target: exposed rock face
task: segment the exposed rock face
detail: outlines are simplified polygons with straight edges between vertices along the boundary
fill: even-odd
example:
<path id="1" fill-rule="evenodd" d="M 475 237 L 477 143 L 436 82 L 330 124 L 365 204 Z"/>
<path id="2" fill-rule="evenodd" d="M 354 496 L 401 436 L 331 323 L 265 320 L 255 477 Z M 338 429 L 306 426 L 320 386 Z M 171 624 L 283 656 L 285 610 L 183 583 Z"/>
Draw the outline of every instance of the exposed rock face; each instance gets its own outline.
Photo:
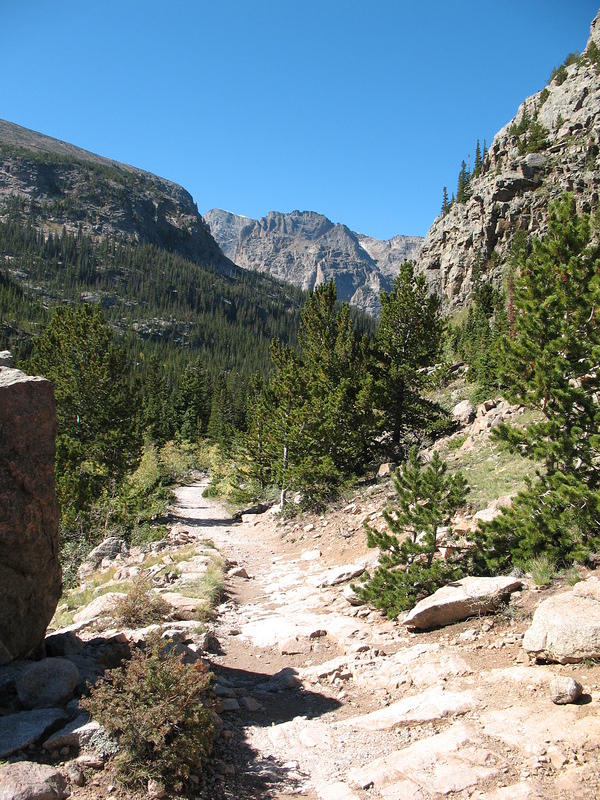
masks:
<path id="1" fill-rule="evenodd" d="M 580 210 L 588 212 L 600 198 L 600 78 L 595 66 L 585 59 L 568 67 L 566 79 L 560 86 L 555 79 L 543 90 L 526 99 L 519 108 L 515 118 L 496 134 L 479 176 L 470 181 L 470 197 L 466 203 L 455 203 L 447 214 L 436 219 L 425 238 L 417 266 L 426 276 L 431 287 L 441 294 L 446 307 L 459 307 L 469 298 L 472 287 L 473 266 L 480 258 L 484 264 L 496 253 L 498 262 L 489 268 L 489 275 L 499 283 L 515 231 L 519 228 L 542 237 L 547 226 L 547 203 L 567 190 L 574 193 Z M 522 121 L 525 111 L 547 129 L 547 147 L 536 152 L 519 153 L 519 138 L 511 133 L 511 123 Z M 590 40 L 600 46 L 600 13 L 592 24 Z"/>
<path id="2" fill-rule="evenodd" d="M 18 370 L 4 367 L 0 369 L 0 665 L 25 656 L 40 644 L 57 605 L 61 589 L 61 572 L 58 557 L 58 508 L 55 493 L 54 467 L 56 422 L 53 387 L 46 379 L 28 376 Z"/>
<path id="3" fill-rule="evenodd" d="M 338 297 L 372 314 L 378 313 L 380 308 L 378 296 L 381 290 L 390 291 L 402 261 L 416 257 L 423 239 L 417 236 L 397 236 L 387 241 L 381 241 L 352 231 L 344 225 L 334 223 L 323 215 L 310 211 L 294 211 L 290 213 L 270 212 L 259 221 L 217 209 L 212 209 L 204 215 L 213 235 L 229 258 L 242 267 L 267 273 L 310 291 L 322 283 L 334 279 L 338 292 Z"/>
<path id="4" fill-rule="evenodd" d="M 0 119 L 0 212 L 11 196 L 23 199 L 29 208 L 33 203 L 37 208 L 45 229 L 56 231 L 65 226 L 68 231 L 77 232 L 80 226 L 84 233 L 96 238 L 119 235 L 133 242 L 148 242 L 180 254 L 200 263 L 227 264 L 189 193 L 180 186 L 147 172 L 112 160 Z"/>

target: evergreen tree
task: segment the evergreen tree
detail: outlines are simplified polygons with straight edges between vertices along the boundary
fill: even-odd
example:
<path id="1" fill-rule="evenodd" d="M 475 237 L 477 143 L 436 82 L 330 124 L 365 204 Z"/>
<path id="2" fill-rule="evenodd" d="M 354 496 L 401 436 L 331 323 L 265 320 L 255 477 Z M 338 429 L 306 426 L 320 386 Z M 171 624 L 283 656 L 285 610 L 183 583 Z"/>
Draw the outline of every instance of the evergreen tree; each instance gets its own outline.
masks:
<path id="1" fill-rule="evenodd" d="M 469 195 L 468 190 L 468 184 L 470 179 L 470 175 L 465 161 L 461 161 L 461 167 L 459 173 L 457 185 L 456 202 L 463 203 L 467 200 Z"/>
<path id="2" fill-rule="evenodd" d="M 74 518 L 88 510 L 104 491 L 114 492 L 128 469 L 136 462 L 140 444 L 136 423 L 136 408 L 129 380 L 130 368 L 123 350 L 114 342 L 111 328 L 105 323 L 98 308 L 87 306 L 74 307 L 58 307 L 43 334 L 35 341 L 29 368 L 35 373 L 41 373 L 52 381 L 56 397 L 58 428 L 56 452 L 57 491 L 64 518 Z"/>
<path id="3" fill-rule="evenodd" d="M 475 158 L 473 176 L 477 176 L 481 173 L 482 159 L 481 148 L 479 138 L 476 143 Z"/>
<path id="4" fill-rule="evenodd" d="M 211 406 L 209 399 L 208 377 L 201 359 L 197 358 L 186 367 L 179 385 L 175 393 L 173 404 L 178 429 L 184 439 L 191 441 L 196 441 L 201 438 L 207 427 Z"/>
<path id="5" fill-rule="evenodd" d="M 581 558 L 600 543 L 597 531 L 600 520 L 600 410 L 597 399 L 600 388 L 600 329 L 597 318 L 600 301 L 600 247 L 591 237 L 589 216 L 578 216 L 574 198 L 569 194 L 549 207 L 549 231 L 543 241 L 534 240 L 532 252 L 520 266 L 520 273 L 514 278 L 514 333 L 502 341 L 500 371 L 507 388 L 506 399 L 536 409 L 542 418 L 524 430 L 506 425 L 499 426 L 497 435 L 511 447 L 541 463 L 537 482 L 518 497 L 512 509 L 482 530 L 479 537 L 487 570 L 501 570 L 511 562 L 521 564 L 543 552 L 554 560 L 568 563 Z"/>
<path id="6" fill-rule="evenodd" d="M 443 198 L 442 202 L 441 213 L 445 216 L 448 212 L 451 206 L 448 197 L 447 187 L 445 185 L 443 188 Z"/>
<path id="7" fill-rule="evenodd" d="M 410 433 L 425 428 L 435 409 L 422 400 L 419 393 L 426 381 L 425 368 L 433 364 L 439 353 L 444 325 L 441 315 L 439 296 L 429 293 L 424 275 L 415 275 L 413 262 L 405 261 L 390 293 L 382 292 L 380 296 L 382 308 L 376 340 L 378 406 L 383 410 L 385 428 L 391 432 L 393 448 L 403 450 L 405 440 Z"/>
<path id="8" fill-rule="evenodd" d="M 461 474 L 449 475 L 446 467 L 436 451 L 430 463 L 423 467 L 416 448 L 412 448 L 406 461 L 393 475 L 394 488 L 397 494 L 396 506 L 391 510 L 385 510 L 383 515 L 389 530 L 381 532 L 366 524 L 368 546 L 381 549 L 380 562 L 372 576 L 367 576 L 361 587 L 355 587 L 363 599 L 384 611 L 390 617 L 396 617 L 401 611 L 411 608 L 419 599 L 432 593 L 442 585 L 460 576 L 461 568 L 458 563 L 436 558 L 439 550 L 439 530 L 441 526 L 448 526 L 453 515 L 465 502 L 467 490 L 466 484 Z M 448 527 L 445 532 L 446 539 L 452 540 L 452 530 Z"/>

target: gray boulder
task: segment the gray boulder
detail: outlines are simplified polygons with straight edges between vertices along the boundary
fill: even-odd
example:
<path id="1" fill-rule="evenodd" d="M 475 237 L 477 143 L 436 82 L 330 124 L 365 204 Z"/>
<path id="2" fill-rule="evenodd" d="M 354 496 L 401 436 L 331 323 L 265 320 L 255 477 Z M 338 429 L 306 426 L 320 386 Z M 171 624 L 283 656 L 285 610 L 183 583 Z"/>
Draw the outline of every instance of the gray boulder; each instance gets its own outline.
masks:
<path id="1" fill-rule="evenodd" d="M 513 592 L 521 589 L 523 585 L 520 579 L 512 577 L 496 577 L 490 578 L 469 576 L 439 589 L 432 595 L 422 600 L 408 613 L 403 622 L 409 629 L 424 630 L 455 623 L 475 615 L 492 613 L 501 602 Z"/>
<path id="2" fill-rule="evenodd" d="M 555 595 L 544 600 L 535 611 L 531 625 L 524 635 L 523 648 L 532 656 L 539 660 L 546 660 L 561 663 L 573 663 L 588 659 L 600 659 L 600 579 L 590 578 L 575 585 L 572 590 Z"/>
<path id="3" fill-rule="evenodd" d="M 45 708 L 63 705 L 70 700 L 79 680 L 79 672 L 77 668 L 70 660 L 63 658 L 46 658 L 29 666 L 21 673 L 16 682 L 17 694 L 22 705 L 26 708 Z"/>
<path id="4" fill-rule="evenodd" d="M 27 761 L 21 761 L 0 767 L 0 800 L 62 800 L 68 796 L 66 778 L 54 767 Z"/>

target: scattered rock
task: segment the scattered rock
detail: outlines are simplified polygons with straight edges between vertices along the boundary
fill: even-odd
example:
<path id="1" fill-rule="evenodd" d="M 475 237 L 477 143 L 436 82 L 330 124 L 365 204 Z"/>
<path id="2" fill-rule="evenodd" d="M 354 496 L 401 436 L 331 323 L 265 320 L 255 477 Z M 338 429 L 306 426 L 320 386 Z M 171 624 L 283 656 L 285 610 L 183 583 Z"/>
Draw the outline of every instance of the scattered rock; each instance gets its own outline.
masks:
<path id="1" fill-rule="evenodd" d="M 263 705 L 258 701 L 254 698 L 250 696 L 243 696 L 240 700 L 241 705 L 249 711 L 251 712 L 255 712 L 263 709 Z"/>
<path id="2" fill-rule="evenodd" d="M 238 567 L 231 570 L 228 574 L 231 577 L 238 577 L 246 579 L 250 577 L 244 567 Z"/>
<path id="3" fill-rule="evenodd" d="M 221 712 L 231 712 L 240 710 L 240 706 L 236 698 L 227 697 L 220 699 L 219 704 Z"/>
<path id="4" fill-rule="evenodd" d="M 396 464 L 393 462 L 385 462 L 380 465 L 378 470 L 377 477 L 381 478 L 390 476 L 396 468 Z"/>
<path id="5" fill-rule="evenodd" d="M 353 606 L 359 606 L 364 605 L 364 602 L 358 594 L 354 590 L 351 585 L 347 585 L 343 591 L 343 596 L 348 603 Z"/>
<path id="6" fill-rule="evenodd" d="M 99 568 L 104 560 L 113 561 L 117 556 L 128 552 L 128 546 L 126 542 L 116 537 L 108 537 L 89 553 L 85 560 L 82 564 L 79 571 L 82 576 Z"/>
<path id="7" fill-rule="evenodd" d="M 573 678 L 565 676 L 557 676 L 550 682 L 549 691 L 552 702 L 558 705 L 564 705 L 574 703 L 581 697 L 583 689 L 581 684 Z"/>
<path id="8" fill-rule="evenodd" d="M 86 624 L 98 618 L 105 616 L 109 616 L 113 613 L 115 605 L 117 601 L 126 597 L 126 594 L 122 592 L 109 592 L 96 598 L 75 614 L 73 618 L 75 623 L 81 623 Z"/>
<path id="9" fill-rule="evenodd" d="M 20 701 L 25 708 L 46 708 L 63 705 L 71 698 L 79 680 L 79 672 L 76 666 L 69 660 L 65 658 L 48 658 L 33 663 L 22 672 L 16 682 L 17 693 Z"/>
<path id="10" fill-rule="evenodd" d="M 469 400 L 463 400 L 454 406 L 452 410 L 452 415 L 454 420 L 463 427 L 470 424 L 475 419 L 476 411 L 475 409 Z"/>
<path id="11" fill-rule="evenodd" d="M 359 563 L 355 564 L 351 564 L 334 567 L 329 570 L 323 575 L 319 576 L 316 580 L 317 587 L 324 587 L 335 586 L 349 581 L 363 574 L 366 568 L 364 563 Z"/>
<path id="12" fill-rule="evenodd" d="M 68 796 L 67 786 L 65 778 L 60 771 L 53 767 L 28 761 L 20 761 L 15 763 L 7 764 L 0 767 L 0 800 L 62 800 Z"/>
<path id="13" fill-rule="evenodd" d="M 67 714 L 63 709 L 51 708 L 46 708 L 37 710 L 21 712 L 0 717 L 0 760 L 36 742 L 60 723 L 67 719 Z"/>
<path id="14" fill-rule="evenodd" d="M 49 737 L 43 744 L 44 749 L 51 750 L 59 749 L 66 746 L 71 747 L 80 748 L 87 744 L 91 738 L 100 728 L 99 723 L 90 719 L 88 713 L 82 713 L 67 725 Z"/>
<path id="15" fill-rule="evenodd" d="M 410 629 L 423 630 L 455 623 L 475 615 L 493 612 L 503 600 L 513 592 L 522 588 L 522 580 L 512 577 L 475 577 L 469 576 L 439 589 L 432 595 L 419 602 L 404 619 L 403 623 Z"/>
<path id="16" fill-rule="evenodd" d="M 323 629 L 316 629 L 309 634 L 309 639 L 313 640 L 327 636 L 327 631 Z"/>
<path id="17" fill-rule="evenodd" d="M 573 663 L 588 659 L 600 658 L 600 579 L 590 578 L 575 585 L 572 590 L 549 597 L 540 604 L 534 614 L 531 626 L 526 632 L 522 642 L 524 650 L 539 660 L 555 661 L 559 663 Z"/>
<path id="18" fill-rule="evenodd" d="M 160 782 L 153 779 L 149 779 L 147 785 L 147 795 L 150 800 L 159 800 L 167 796 L 167 792 L 165 786 Z"/>

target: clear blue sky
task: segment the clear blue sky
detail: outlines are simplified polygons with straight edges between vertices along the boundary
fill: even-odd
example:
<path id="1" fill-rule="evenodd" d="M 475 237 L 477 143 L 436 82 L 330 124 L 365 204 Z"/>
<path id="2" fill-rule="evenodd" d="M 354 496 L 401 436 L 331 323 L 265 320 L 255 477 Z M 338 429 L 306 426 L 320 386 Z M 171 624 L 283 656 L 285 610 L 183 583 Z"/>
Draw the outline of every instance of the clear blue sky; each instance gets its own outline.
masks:
<path id="1" fill-rule="evenodd" d="M 420 2 L 411 0 L 33 0 L 0 0 L 1 117 L 180 182 L 191 192 L 201 212 L 216 206 L 258 218 L 270 210 L 312 209 L 368 234 L 386 239 L 397 233 L 424 234 L 439 211 L 443 184 L 453 191 L 460 162 L 473 150 L 476 138 L 491 140 L 495 132 L 513 116 L 521 100 L 544 85 L 551 70 L 570 51 L 584 48 L 599 0 L 455 0 Z"/>

